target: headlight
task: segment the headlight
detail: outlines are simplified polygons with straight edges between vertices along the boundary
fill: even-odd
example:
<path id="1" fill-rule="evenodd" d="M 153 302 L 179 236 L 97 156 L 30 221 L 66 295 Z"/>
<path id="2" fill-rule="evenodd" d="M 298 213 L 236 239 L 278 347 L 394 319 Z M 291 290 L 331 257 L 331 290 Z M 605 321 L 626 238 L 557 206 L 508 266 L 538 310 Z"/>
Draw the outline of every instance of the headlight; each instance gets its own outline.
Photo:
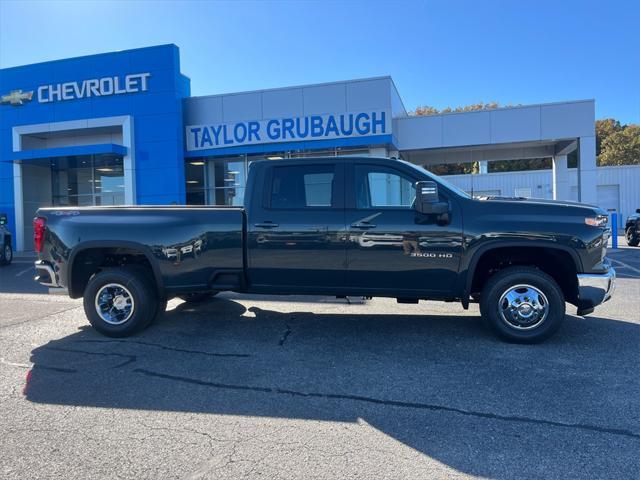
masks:
<path id="1" fill-rule="evenodd" d="M 590 217 L 585 217 L 585 224 L 596 227 L 604 227 L 607 225 L 608 221 L 608 216 L 606 215 L 596 215 L 598 216 Z"/>

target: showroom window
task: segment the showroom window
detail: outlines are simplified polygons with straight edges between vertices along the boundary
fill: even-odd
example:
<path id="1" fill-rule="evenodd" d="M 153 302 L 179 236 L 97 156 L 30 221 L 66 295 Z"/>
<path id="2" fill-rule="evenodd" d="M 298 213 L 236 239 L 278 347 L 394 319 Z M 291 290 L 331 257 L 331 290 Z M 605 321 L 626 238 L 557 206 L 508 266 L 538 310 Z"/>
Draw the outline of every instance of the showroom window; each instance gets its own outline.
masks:
<path id="1" fill-rule="evenodd" d="M 232 157 L 218 158 L 209 157 L 187 160 L 185 170 L 186 182 L 187 204 L 198 205 L 243 205 L 248 164 L 246 155 Z"/>
<path id="2" fill-rule="evenodd" d="M 52 187 L 52 205 L 57 206 L 82 206 L 105 205 L 117 205 L 124 204 L 124 196 L 125 190 L 123 160 L 121 156 L 111 154 L 68 156 L 50 159 Z"/>

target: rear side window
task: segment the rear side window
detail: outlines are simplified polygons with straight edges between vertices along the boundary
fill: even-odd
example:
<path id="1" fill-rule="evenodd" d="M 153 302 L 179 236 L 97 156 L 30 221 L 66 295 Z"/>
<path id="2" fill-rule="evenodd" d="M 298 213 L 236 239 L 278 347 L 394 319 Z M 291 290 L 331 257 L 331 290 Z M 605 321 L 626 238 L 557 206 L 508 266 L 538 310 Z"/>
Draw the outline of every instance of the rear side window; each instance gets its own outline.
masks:
<path id="1" fill-rule="evenodd" d="M 270 195 L 270 208 L 283 209 L 317 207 L 331 207 L 333 203 L 335 165 L 310 165 L 308 166 L 292 166 L 274 167 L 271 184 Z"/>

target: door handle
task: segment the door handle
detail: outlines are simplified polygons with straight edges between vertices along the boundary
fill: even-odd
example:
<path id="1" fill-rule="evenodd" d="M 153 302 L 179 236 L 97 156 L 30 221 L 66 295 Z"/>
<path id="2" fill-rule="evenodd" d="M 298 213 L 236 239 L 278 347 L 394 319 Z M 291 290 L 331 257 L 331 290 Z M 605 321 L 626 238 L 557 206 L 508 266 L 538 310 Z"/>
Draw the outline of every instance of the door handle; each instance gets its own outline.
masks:
<path id="1" fill-rule="evenodd" d="M 257 228 L 268 228 L 266 229 L 275 228 L 279 226 L 279 225 L 275 223 L 268 221 L 267 222 L 259 223 L 253 225 Z"/>
<path id="2" fill-rule="evenodd" d="M 369 229 L 377 227 L 375 226 L 377 225 L 367 222 L 358 222 L 351 224 L 352 229 L 353 228 L 364 229 Z"/>

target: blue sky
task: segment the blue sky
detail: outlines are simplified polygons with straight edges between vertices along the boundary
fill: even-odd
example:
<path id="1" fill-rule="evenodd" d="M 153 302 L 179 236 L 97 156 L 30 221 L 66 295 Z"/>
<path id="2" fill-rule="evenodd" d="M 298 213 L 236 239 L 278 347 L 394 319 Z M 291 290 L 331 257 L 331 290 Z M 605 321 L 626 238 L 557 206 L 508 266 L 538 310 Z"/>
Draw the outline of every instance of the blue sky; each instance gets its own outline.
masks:
<path id="1" fill-rule="evenodd" d="M 491 1 L 435 1 L 415 2 L 339 1 L 223 2 L 187 1 L 39 2 L 0 0 L 0 68 L 42 61 L 172 42 L 180 46 L 182 71 L 192 79 L 192 94 L 204 95 L 384 75 L 392 75 L 408 110 L 424 104 L 440 107 L 463 105 L 482 101 L 518 104 L 596 98 L 597 118 L 614 117 L 625 123 L 640 123 L 640 1 Z"/>

